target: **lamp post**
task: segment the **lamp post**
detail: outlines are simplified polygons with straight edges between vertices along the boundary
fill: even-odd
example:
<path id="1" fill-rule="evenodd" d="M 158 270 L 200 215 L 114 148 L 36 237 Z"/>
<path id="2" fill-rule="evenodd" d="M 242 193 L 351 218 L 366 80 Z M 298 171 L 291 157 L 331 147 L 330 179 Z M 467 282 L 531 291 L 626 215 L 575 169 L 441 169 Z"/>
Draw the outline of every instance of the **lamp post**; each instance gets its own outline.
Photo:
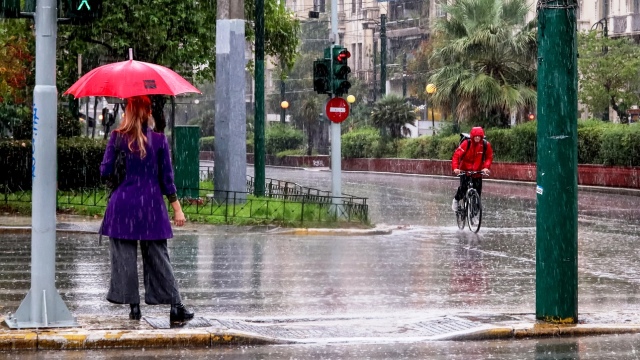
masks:
<path id="1" fill-rule="evenodd" d="M 286 110 L 289 106 L 289 103 L 285 100 L 280 103 L 281 109 L 281 120 L 280 118 L 281 123 L 285 123 L 286 121 Z"/>
<path id="2" fill-rule="evenodd" d="M 349 104 L 353 104 L 356 100 L 355 96 L 353 95 L 349 95 L 346 100 Z"/>
<path id="3" fill-rule="evenodd" d="M 608 38 L 608 18 L 604 17 L 592 25 L 591 30 L 597 29 L 598 27 L 602 28 L 604 38 Z M 602 120 L 605 121 L 609 121 L 609 107 L 607 106 L 603 113 Z M 603 55 L 607 54 L 608 50 L 608 46 L 604 46 L 602 49 Z"/>
<path id="4" fill-rule="evenodd" d="M 435 93 L 437 89 L 435 85 L 431 83 L 426 86 L 426 91 L 429 96 L 431 96 Z M 433 108 L 433 103 L 432 105 L 431 111 L 432 121 L 432 135 L 435 135 L 435 122 Z M 427 106 L 425 106 L 427 113 L 427 121 L 428 119 L 428 110 Z"/>

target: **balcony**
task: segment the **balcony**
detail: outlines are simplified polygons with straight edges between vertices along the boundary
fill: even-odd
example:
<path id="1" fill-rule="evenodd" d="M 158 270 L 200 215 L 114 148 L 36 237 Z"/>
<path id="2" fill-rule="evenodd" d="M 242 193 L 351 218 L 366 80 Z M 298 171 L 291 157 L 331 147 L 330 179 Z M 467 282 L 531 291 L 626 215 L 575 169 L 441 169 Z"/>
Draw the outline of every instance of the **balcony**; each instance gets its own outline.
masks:
<path id="1" fill-rule="evenodd" d="M 613 19 L 613 33 L 616 34 L 622 34 L 626 32 L 627 28 L 627 16 L 614 16 Z"/>

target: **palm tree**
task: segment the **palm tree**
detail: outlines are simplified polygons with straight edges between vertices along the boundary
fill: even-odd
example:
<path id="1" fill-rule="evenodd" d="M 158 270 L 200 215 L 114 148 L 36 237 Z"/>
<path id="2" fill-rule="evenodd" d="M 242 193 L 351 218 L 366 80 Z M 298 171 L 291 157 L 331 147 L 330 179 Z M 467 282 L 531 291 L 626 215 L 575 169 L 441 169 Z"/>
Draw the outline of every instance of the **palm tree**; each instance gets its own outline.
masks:
<path id="1" fill-rule="evenodd" d="M 431 61 L 432 74 L 429 81 L 436 85 L 438 90 L 433 97 L 433 102 L 438 106 L 455 110 L 455 115 L 470 118 L 484 117 L 497 119 L 503 125 L 509 125 L 509 113 L 514 110 L 522 111 L 534 107 L 536 100 L 536 68 L 537 46 L 535 20 L 525 24 L 525 19 L 528 9 L 527 0 L 456 0 L 451 3 L 443 6 L 448 15 L 440 19 L 435 25 L 436 43 Z"/>
<path id="2" fill-rule="evenodd" d="M 408 103 L 402 97 L 395 95 L 387 95 L 374 104 L 371 116 L 372 123 L 380 128 L 389 130 L 389 135 L 393 138 L 399 138 L 403 136 L 403 129 L 406 129 L 405 124 L 414 122 L 416 118 L 416 114 Z"/>
<path id="3" fill-rule="evenodd" d="M 300 117 L 302 120 L 302 124 L 307 136 L 307 155 L 312 156 L 314 139 L 321 140 L 322 136 L 322 128 L 323 124 L 318 120 L 321 107 L 319 96 L 307 96 L 302 102 Z"/>

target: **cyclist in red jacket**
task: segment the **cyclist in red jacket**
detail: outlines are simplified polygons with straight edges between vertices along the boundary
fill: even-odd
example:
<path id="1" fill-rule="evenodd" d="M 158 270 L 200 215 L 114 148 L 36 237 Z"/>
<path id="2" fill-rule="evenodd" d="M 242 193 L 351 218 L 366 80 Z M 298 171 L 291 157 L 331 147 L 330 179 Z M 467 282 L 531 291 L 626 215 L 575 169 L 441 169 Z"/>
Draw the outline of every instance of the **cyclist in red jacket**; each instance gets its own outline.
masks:
<path id="1" fill-rule="evenodd" d="M 464 171 L 481 171 L 488 175 L 493 158 L 493 151 L 490 143 L 484 139 L 484 130 L 480 127 L 473 127 L 470 133 L 470 139 L 462 141 L 458 148 L 455 151 L 452 158 L 452 166 L 453 172 L 457 175 Z M 453 200 L 452 207 L 453 211 L 458 211 L 459 202 L 467 191 L 467 175 L 460 176 L 460 184 Z M 472 175 L 472 182 L 479 195 L 481 195 L 482 187 L 482 174 Z"/>

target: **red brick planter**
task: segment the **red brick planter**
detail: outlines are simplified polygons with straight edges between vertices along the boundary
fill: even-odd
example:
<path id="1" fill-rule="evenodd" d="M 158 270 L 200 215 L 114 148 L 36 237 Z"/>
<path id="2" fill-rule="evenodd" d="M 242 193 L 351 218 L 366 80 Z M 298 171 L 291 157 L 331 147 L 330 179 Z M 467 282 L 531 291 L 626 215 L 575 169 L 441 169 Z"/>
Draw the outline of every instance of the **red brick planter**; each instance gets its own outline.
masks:
<path id="1" fill-rule="evenodd" d="M 450 160 L 410 159 L 367 159 L 359 158 L 357 159 L 342 159 L 342 171 L 361 171 L 432 175 L 452 175 Z M 583 185 L 640 189 L 640 167 L 621 167 L 597 165 L 578 165 L 578 184 Z M 492 171 L 491 178 L 496 179 L 535 182 L 536 176 L 536 165 L 532 163 L 508 163 L 494 162 L 491 169 Z M 330 156 L 288 156 L 281 158 L 268 155 L 266 159 L 266 165 L 301 167 L 330 167 Z M 201 152 L 200 160 L 213 160 L 213 154 L 209 152 Z M 253 163 L 253 154 L 247 154 L 247 163 Z"/>

